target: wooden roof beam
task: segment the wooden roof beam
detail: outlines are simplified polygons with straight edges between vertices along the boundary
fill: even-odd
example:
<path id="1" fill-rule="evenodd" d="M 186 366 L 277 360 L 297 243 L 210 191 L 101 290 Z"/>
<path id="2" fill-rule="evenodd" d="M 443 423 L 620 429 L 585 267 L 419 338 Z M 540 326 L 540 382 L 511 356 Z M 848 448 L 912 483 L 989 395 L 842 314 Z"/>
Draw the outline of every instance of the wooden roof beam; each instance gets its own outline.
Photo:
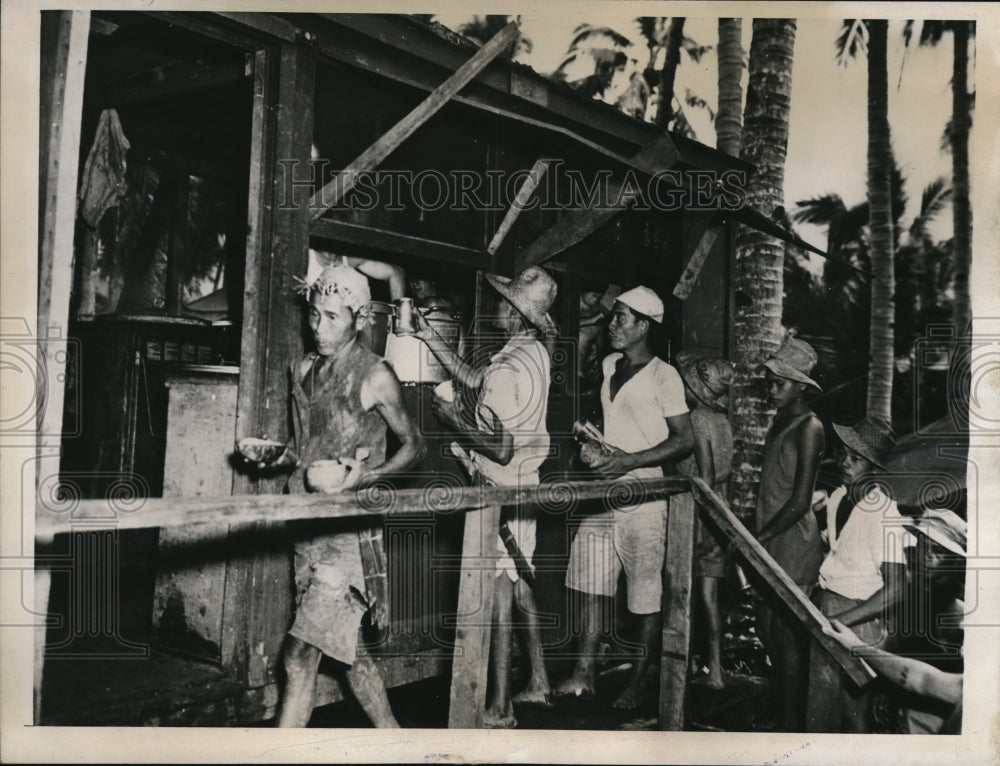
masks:
<path id="1" fill-rule="evenodd" d="M 138 73 L 120 81 L 95 85 L 95 89 L 101 94 L 101 103 L 105 108 L 150 101 L 161 97 L 194 90 L 229 85 L 245 79 L 249 76 L 245 65 L 238 64 L 174 61 L 156 68 Z"/>

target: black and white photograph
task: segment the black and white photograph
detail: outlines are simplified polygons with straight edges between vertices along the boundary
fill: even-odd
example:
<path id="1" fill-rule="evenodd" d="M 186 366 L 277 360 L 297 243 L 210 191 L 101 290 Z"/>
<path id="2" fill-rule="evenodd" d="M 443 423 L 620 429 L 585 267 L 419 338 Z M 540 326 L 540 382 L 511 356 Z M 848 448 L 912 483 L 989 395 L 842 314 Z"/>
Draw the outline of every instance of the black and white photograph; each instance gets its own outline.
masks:
<path id="1" fill-rule="evenodd" d="M 574 2 L 410 7 L 400 3 L 25 3 L 1 12 L 0 468 L 3 475 L 2 750 L 12 762 L 160 762 L 997 763 L 1000 710 L 1000 525 L 991 509 L 1000 494 L 1000 61 L 998 4 Z"/>

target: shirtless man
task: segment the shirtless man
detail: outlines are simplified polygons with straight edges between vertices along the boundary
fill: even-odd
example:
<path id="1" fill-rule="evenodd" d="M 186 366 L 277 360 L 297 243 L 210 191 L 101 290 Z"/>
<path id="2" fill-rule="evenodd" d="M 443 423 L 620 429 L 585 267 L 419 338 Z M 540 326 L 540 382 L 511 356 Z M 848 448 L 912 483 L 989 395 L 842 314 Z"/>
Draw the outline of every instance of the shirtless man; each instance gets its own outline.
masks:
<path id="1" fill-rule="evenodd" d="M 381 477 L 410 468 L 423 457 L 425 443 L 404 407 L 400 382 L 382 358 L 364 348 L 357 339 L 359 321 L 364 319 L 371 296 L 366 277 L 348 265 L 326 266 L 315 280 L 305 282 L 302 291 L 309 300 L 309 323 L 316 349 L 291 369 L 293 436 L 289 446 L 300 459 L 288 482 L 289 493 L 359 489 Z M 351 690 L 376 727 L 397 727 L 380 674 L 359 637 L 362 619 L 368 611 L 374 623 L 384 628 L 388 617 L 381 518 L 368 521 L 311 520 L 287 525 L 295 541 L 296 615 L 284 648 L 286 684 L 276 725 L 283 727 L 306 727 L 313 709 L 318 668 L 323 653 L 346 665 L 346 678 Z M 310 477 L 309 466 L 319 460 L 339 460 L 351 468 L 344 483 L 333 489 L 318 486 Z M 402 446 L 386 460 L 387 427 L 392 430 Z M 272 465 L 288 465 L 291 461 L 288 451 Z M 369 453 L 366 461 L 355 460 L 359 448 Z"/>

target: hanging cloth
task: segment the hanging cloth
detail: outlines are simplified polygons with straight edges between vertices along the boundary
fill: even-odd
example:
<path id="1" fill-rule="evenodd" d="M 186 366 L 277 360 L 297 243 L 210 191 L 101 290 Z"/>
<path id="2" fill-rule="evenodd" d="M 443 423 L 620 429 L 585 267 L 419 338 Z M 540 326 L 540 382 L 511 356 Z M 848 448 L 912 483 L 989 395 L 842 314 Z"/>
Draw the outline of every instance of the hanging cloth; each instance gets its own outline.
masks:
<path id="1" fill-rule="evenodd" d="M 84 166 L 80 188 L 78 212 L 89 227 L 95 230 L 106 211 L 118 205 L 119 199 L 125 192 L 126 155 L 130 145 L 123 132 L 119 118 L 115 109 L 106 109 L 101 113 L 95 137 Z"/>

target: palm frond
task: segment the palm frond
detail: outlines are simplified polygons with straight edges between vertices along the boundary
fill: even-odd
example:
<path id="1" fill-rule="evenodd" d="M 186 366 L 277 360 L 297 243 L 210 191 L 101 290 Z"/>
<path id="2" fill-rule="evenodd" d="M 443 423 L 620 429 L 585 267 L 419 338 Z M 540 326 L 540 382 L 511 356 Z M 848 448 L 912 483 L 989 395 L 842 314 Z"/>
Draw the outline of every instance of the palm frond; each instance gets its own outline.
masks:
<path id="1" fill-rule="evenodd" d="M 828 194 L 822 196 L 796 202 L 796 209 L 792 215 L 792 221 L 800 223 L 806 223 L 822 225 L 828 224 L 845 213 L 846 207 L 841 197 L 836 194 Z"/>
<path id="2" fill-rule="evenodd" d="M 837 63 L 846 66 L 850 60 L 856 58 L 859 52 L 867 55 L 868 35 L 868 29 L 863 19 L 845 19 L 835 42 L 836 59 Z"/>
<path id="3" fill-rule="evenodd" d="M 690 88 L 685 88 L 685 102 L 687 105 L 692 107 L 706 110 L 711 121 L 714 122 L 717 114 L 705 100 L 693 92 Z"/>
<path id="4" fill-rule="evenodd" d="M 691 38 L 686 36 L 682 40 L 681 46 L 694 63 L 699 63 L 704 55 L 715 49 L 715 46 L 709 45 L 701 45 Z"/>

